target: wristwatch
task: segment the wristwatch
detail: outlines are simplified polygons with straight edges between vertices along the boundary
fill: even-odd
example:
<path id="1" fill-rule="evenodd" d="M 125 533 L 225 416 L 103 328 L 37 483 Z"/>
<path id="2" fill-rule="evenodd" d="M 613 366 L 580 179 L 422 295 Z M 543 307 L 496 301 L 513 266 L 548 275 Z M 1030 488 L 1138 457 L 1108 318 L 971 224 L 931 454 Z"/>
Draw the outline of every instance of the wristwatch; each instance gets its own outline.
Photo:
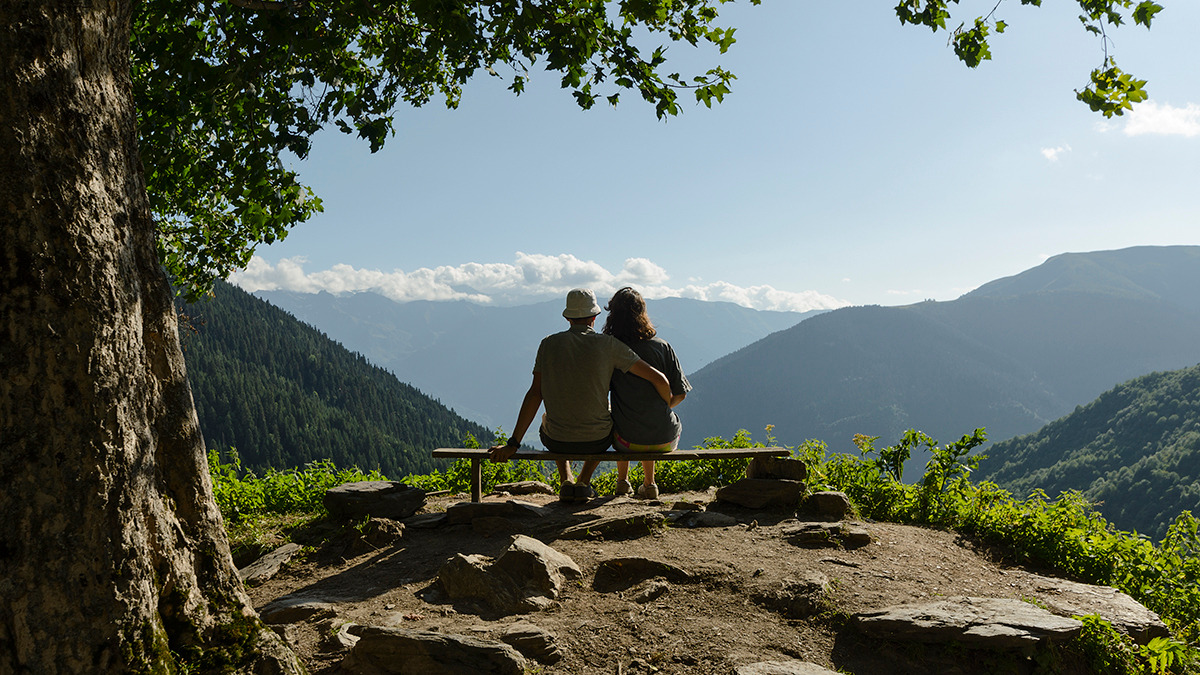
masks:
<path id="1" fill-rule="evenodd" d="M 520 448 L 520 440 L 512 439 L 514 438 L 509 438 L 506 442 L 505 447 Z"/>

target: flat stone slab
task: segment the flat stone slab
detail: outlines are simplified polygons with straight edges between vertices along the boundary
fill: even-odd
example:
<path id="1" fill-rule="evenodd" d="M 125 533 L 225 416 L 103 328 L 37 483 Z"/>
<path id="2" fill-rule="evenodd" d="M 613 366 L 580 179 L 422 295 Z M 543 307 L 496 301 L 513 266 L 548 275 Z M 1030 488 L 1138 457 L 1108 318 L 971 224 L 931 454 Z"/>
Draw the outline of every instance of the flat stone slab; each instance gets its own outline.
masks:
<path id="1" fill-rule="evenodd" d="M 1111 587 L 1086 584 L 1060 579 L 1044 577 L 1044 583 L 1038 586 L 1038 599 L 1045 603 L 1048 609 L 1056 614 L 1067 616 L 1097 614 L 1112 624 L 1115 629 L 1128 635 L 1139 644 L 1145 644 L 1155 637 L 1166 637 L 1171 633 L 1157 614 L 1148 609 L 1126 594 Z"/>
<path id="2" fill-rule="evenodd" d="M 302 547 L 295 543 L 288 543 L 267 554 L 249 565 L 239 570 L 239 576 L 246 585 L 255 585 L 263 583 L 273 577 Z"/>
<path id="3" fill-rule="evenodd" d="M 767 661 L 739 666 L 734 669 L 734 675 L 837 675 L 836 671 L 832 671 L 821 666 L 807 662 L 796 660 L 786 661 Z"/>
<path id="4" fill-rule="evenodd" d="M 589 539 L 626 540 L 644 537 L 662 529 L 666 517 L 660 512 L 647 512 L 640 514 L 600 518 L 566 528 L 558 535 L 559 539 L 572 540 Z"/>
<path id="5" fill-rule="evenodd" d="M 518 500 L 509 500 L 501 502 L 460 502 L 447 508 L 445 512 L 445 525 L 469 523 L 477 518 L 540 518 L 544 515 L 540 507 L 534 504 Z"/>
<path id="6" fill-rule="evenodd" d="M 272 625 L 292 624 L 307 621 L 324 619 L 336 616 L 336 604 L 325 600 L 301 596 L 288 595 L 278 598 L 258 610 L 261 619 L 266 623 Z"/>
<path id="7" fill-rule="evenodd" d="M 402 520 L 416 513 L 426 503 L 426 494 L 424 490 L 396 481 L 361 481 L 342 484 L 326 491 L 322 502 L 333 517 L 347 519 L 356 519 L 370 516 L 395 520 Z"/>
<path id="8" fill-rule="evenodd" d="M 426 675 L 432 673 L 459 675 L 523 675 L 526 671 L 527 660 L 515 649 L 507 644 L 467 636 L 369 626 L 356 626 L 351 630 L 359 639 L 341 664 L 342 671 L 359 675 Z"/>
<path id="9" fill-rule="evenodd" d="M 870 533 L 863 527 L 841 522 L 834 523 L 816 522 L 802 522 L 786 525 L 781 530 L 782 536 L 794 545 L 809 548 L 834 547 L 857 548 L 871 543 Z"/>
<path id="10" fill-rule="evenodd" d="M 665 562 L 639 557 L 630 557 L 605 560 L 600 563 L 596 571 L 593 581 L 594 590 L 604 593 L 628 589 L 646 580 L 660 577 L 675 582 L 683 582 L 691 580 L 693 576 L 691 572 Z"/>
<path id="11" fill-rule="evenodd" d="M 517 482 L 500 484 L 495 485 L 492 494 L 505 493 L 516 495 L 541 494 L 552 495 L 557 494 L 556 490 L 546 483 L 539 481 L 521 481 Z"/>
<path id="12" fill-rule="evenodd" d="M 997 649 L 1007 649 L 1033 646 L 1043 640 L 1061 641 L 1076 636 L 1082 629 L 1082 623 L 1074 619 L 1059 616 L 1027 602 L 1011 599 L 955 597 L 933 602 L 898 605 L 875 611 L 856 614 L 854 620 L 860 630 L 870 637 L 891 640 L 910 640 L 931 643 L 956 642 L 966 646 Z"/>

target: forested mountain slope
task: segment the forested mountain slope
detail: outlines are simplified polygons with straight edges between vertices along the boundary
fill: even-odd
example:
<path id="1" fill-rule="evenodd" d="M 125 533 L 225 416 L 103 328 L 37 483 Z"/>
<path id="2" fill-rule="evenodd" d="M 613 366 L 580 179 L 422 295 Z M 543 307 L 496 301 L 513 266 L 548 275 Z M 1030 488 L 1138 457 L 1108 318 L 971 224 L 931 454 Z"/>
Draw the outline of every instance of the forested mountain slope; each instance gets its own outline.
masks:
<path id="1" fill-rule="evenodd" d="M 1152 373 L 1117 386 L 1085 406 L 1033 433 L 993 445 L 987 452 L 989 458 L 982 463 L 974 478 L 992 480 L 1021 497 L 1040 487 L 1052 498 L 1069 489 L 1079 490 L 1098 505 L 1098 510 L 1119 528 L 1161 537 L 1172 520 L 1184 509 L 1200 515 L 1200 365 L 1182 370 Z"/>
<path id="2" fill-rule="evenodd" d="M 244 465 L 261 471 L 268 467 L 287 469 L 317 459 L 331 458 L 339 467 L 357 466 L 365 470 L 378 469 L 391 478 L 411 473 L 426 473 L 442 464 L 431 460 L 430 451 L 439 446 L 459 446 L 468 431 L 485 443 L 492 437 L 488 430 L 461 417 L 409 385 L 283 311 L 228 284 L 218 283 L 211 299 L 179 308 L 186 317 L 181 330 L 188 372 L 204 438 L 209 447 L 237 449 Z"/>
<path id="3" fill-rule="evenodd" d="M 993 282 L 952 302 L 928 302 L 902 307 L 859 307 L 836 310 L 781 331 L 713 363 L 690 376 L 695 389 L 680 409 L 688 445 L 710 435 L 728 435 L 740 427 L 756 431 L 771 423 L 779 440 L 790 443 L 813 437 L 845 449 L 856 432 L 895 442 L 904 430 L 915 427 L 946 442 L 982 425 L 994 441 L 1033 431 L 1123 381 L 1152 371 L 1182 368 L 1200 362 L 1200 247 L 1152 247 L 1056 256 L 1035 269 Z"/>

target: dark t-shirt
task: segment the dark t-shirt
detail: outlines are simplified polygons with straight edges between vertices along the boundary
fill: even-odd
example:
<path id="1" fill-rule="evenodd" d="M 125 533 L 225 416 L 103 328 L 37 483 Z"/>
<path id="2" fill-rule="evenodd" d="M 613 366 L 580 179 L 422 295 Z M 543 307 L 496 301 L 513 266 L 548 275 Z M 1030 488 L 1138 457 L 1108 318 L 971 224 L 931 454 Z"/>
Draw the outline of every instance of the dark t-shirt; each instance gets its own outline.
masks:
<path id="1" fill-rule="evenodd" d="M 613 423 L 616 431 L 628 442 L 649 445 L 667 443 L 677 438 L 682 428 L 679 418 L 662 399 L 649 381 L 631 374 L 614 370 L 610 385 Z M 686 394 L 691 390 L 691 386 L 683 372 L 677 357 L 671 346 L 662 339 L 656 337 L 629 345 L 640 358 L 663 373 L 669 381 L 672 394 Z"/>

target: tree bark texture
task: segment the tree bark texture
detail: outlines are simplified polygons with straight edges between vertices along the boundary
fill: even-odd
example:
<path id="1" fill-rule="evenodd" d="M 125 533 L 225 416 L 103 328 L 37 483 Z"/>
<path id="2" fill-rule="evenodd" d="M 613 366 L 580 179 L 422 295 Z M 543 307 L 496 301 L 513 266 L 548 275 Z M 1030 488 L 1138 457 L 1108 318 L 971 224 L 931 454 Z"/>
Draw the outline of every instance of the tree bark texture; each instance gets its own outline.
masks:
<path id="1" fill-rule="evenodd" d="M 284 673 L 303 671 L 297 659 L 256 617 L 237 577 L 216 505 L 180 349 L 170 288 L 156 256 L 154 234 L 138 156 L 129 75 L 129 0 L 6 0 L 0 4 L 0 340 L 0 673 L 174 672 L 189 667 L 202 671 Z"/>

